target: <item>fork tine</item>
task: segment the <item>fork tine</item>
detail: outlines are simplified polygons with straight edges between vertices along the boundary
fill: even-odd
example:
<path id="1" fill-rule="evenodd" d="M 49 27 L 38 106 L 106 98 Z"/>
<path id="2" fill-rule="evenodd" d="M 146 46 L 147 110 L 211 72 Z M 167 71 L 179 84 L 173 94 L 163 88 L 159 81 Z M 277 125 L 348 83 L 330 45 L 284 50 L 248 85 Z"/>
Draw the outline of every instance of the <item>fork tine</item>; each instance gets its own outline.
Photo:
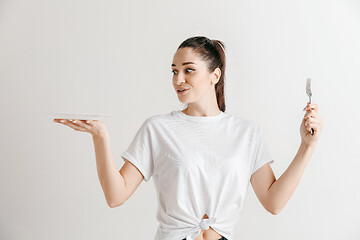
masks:
<path id="1" fill-rule="evenodd" d="M 309 78 L 307 78 L 306 89 L 306 91 L 311 93 L 311 79 Z"/>
<path id="2" fill-rule="evenodd" d="M 306 92 L 309 97 L 309 102 L 311 103 L 312 92 L 311 91 L 311 79 L 309 78 L 307 78 L 306 88 Z"/>

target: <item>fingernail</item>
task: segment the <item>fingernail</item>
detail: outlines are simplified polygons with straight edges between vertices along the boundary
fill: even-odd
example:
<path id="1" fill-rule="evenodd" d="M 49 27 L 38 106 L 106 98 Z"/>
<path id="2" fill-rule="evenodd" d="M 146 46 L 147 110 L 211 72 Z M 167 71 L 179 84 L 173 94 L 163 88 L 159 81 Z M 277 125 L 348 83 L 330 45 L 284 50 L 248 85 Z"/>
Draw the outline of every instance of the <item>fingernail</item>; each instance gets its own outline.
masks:
<path id="1" fill-rule="evenodd" d="M 59 121 L 63 123 L 64 121 L 65 120 L 61 120 Z"/>
<path id="2" fill-rule="evenodd" d="M 87 123 L 89 123 L 88 119 L 86 122 Z"/>

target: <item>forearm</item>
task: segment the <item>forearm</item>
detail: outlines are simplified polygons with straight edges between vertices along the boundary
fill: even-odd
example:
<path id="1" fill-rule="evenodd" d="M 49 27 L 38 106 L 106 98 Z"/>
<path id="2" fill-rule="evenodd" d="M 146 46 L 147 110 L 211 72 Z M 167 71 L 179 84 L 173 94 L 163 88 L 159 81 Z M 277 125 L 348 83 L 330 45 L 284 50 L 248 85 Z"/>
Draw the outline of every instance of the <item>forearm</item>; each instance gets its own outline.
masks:
<path id="1" fill-rule="evenodd" d="M 302 143 L 300 146 L 298 151 L 295 157 L 285 172 L 273 183 L 269 189 L 269 196 L 273 204 L 275 213 L 279 213 L 284 207 L 293 194 L 302 176 L 306 166 L 313 153 L 315 149 L 315 146 L 307 146 Z"/>
<path id="2" fill-rule="evenodd" d="M 110 141 L 109 136 L 107 130 L 101 135 L 93 136 L 93 140 L 96 158 L 97 171 L 99 180 L 105 196 L 107 202 L 110 207 L 116 206 L 117 204 L 121 203 L 121 196 L 124 195 L 125 184 L 124 180 L 122 176 L 119 172 L 113 158 L 110 146 Z"/>

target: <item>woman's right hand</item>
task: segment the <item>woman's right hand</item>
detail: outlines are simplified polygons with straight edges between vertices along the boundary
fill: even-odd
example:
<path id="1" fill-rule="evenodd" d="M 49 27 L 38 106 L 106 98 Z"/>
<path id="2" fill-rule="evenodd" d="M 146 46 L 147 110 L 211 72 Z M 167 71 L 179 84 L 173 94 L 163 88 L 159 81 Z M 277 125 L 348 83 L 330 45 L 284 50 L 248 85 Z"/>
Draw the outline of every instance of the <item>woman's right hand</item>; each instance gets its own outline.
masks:
<path id="1" fill-rule="evenodd" d="M 100 136 L 106 133 L 107 129 L 106 128 L 106 124 L 99 120 L 87 120 L 73 119 L 72 121 L 67 119 L 53 119 L 54 122 L 60 123 L 70 127 L 77 131 L 88 132 L 94 137 L 95 136 Z"/>

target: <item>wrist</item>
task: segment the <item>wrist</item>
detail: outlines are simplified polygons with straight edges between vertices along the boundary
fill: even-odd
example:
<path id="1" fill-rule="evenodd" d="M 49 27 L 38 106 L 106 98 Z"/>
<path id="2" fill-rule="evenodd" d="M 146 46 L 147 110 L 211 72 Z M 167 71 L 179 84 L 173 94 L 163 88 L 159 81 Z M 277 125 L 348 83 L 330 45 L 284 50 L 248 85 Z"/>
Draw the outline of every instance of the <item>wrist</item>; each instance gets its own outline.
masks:
<path id="1" fill-rule="evenodd" d="M 316 145 L 316 143 L 311 143 L 311 144 L 303 142 L 301 142 L 301 147 L 307 149 L 315 149 Z"/>
<path id="2" fill-rule="evenodd" d="M 101 129 L 103 130 L 100 130 L 94 133 L 92 133 L 92 137 L 95 138 L 103 138 L 108 136 L 108 133 L 106 129 Z"/>

